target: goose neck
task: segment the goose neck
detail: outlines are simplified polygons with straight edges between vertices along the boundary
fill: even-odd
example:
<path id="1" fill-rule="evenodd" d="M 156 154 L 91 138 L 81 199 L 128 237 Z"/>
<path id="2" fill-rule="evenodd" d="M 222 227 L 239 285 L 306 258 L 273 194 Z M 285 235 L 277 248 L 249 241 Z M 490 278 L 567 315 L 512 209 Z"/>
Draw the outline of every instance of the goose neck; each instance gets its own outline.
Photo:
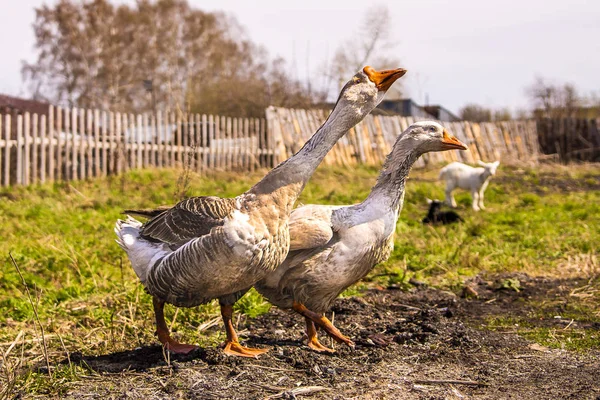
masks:
<path id="1" fill-rule="evenodd" d="M 399 141 L 397 141 L 392 152 L 388 155 L 375 185 L 372 189 L 366 201 L 369 202 L 374 202 L 383 206 L 390 210 L 396 211 L 401 208 L 405 189 L 405 182 L 412 167 L 421 154 L 418 150 L 412 147 L 403 147 L 399 145 Z"/>
<path id="2" fill-rule="evenodd" d="M 298 152 L 268 173 L 264 178 L 250 190 L 255 193 L 270 193 L 284 189 L 293 197 L 293 203 L 318 166 L 335 144 L 344 134 L 364 117 L 357 109 L 351 106 L 336 106 L 326 121 Z M 293 190 L 288 190 L 284 188 L 293 188 Z"/>

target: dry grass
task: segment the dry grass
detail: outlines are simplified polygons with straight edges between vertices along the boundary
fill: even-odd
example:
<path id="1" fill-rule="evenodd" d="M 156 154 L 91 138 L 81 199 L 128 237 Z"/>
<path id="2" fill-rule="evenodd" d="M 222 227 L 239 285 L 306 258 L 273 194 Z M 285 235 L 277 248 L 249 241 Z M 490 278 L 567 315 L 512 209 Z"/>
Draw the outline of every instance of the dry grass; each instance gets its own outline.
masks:
<path id="1" fill-rule="evenodd" d="M 103 383 L 96 373 L 83 364 L 70 362 L 74 354 L 97 355 L 128 350 L 155 342 L 149 297 L 143 291 L 123 254 L 113 240 L 112 227 L 121 210 L 130 207 L 150 207 L 174 202 L 173 193 L 206 194 L 232 196 L 249 188 L 265 171 L 242 175 L 218 173 L 203 178 L 191 172 L 185 182 L 177 182 L 178 171 L 132 171 L 123 177 L 26 188 L 13 188 L 0 191 L 0 225 L 7 239 L 0 247 L 7 260 L 0 272 L 0 305 L 4 311 L 0 317 L 0 398 L 7 398 L 14 392 L 60 396 L 81 379 Z M 569 295 L 587 310 L 594 309 L 599 319 L 598 251 L 600 216 L 600 195 L 596 187 L 600 169 L 597 165 L 544 167 L 538 170 L 503 168 L 488 189 L 486 199 L 489 210 L 478 214 L 469 211 L 470 197 L 464 193 L 458 193 L 459 212 L 466 220 L 466 224 L 436 228 L 420 225 L 426 210 L 425 197 L 440 198 L 444 188 L 436 180 L 437 170 L 413 171 L 397 233 L 396 248 L 389 261 L 380 266 L 367 281 L 366 285 L 397 285 L 408 288 L 410 279 L 457 291 L 466 279 L 483 272 L 518 272 L 562 278 L 583 277 L 589 282 Z M 364 199 L 374 181 L 378 169 L 362 167 L 352 171 L 322 167 L 301 197 L 301 203 L 350 204 Z M 194 309 L 167 309 L 167 317 L 176 337 L 205 346 L 214 346 L 223 339 L 216 305 L 211 304 Z M 268 311 L 269 306 L 253 291 L 237 305 L 239 322 Z M 132 373 L 127 379 L 143 382 L 150 378 Z M 358 294 L 365 283 L 361 283 L 345 294 Z M 20 271 L 16 270 L 8 258 L 10 251 Z M 168 357 L 165 373 L 170 370 Z"/>

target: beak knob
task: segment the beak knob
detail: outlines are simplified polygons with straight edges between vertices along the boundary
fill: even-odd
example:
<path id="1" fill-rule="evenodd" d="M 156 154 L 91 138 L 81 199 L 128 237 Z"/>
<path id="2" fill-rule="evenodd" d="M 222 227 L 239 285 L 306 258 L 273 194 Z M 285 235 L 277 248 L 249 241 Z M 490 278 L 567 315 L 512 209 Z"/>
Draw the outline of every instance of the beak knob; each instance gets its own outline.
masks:
<path id="1" fill-rule="evenodd" d="M 442 142 L 445 148 L 446 149 L 450 150 L 451 149 L 455 149 L 466 150 L 469 148 L 454 136 L 449 134 L 447 130 L 445 129 L 444 128 Z"/>
<path id="2" fill-rule="evenodd" d="M 387 91 L 395 81 L 404 75 L 408 70 L 401 68 L 390 70 L 377 71 L 373 68 L 369 66 L 364 66 L 363 71 L 368 77 L 376 86 L 380 91 Z"/>

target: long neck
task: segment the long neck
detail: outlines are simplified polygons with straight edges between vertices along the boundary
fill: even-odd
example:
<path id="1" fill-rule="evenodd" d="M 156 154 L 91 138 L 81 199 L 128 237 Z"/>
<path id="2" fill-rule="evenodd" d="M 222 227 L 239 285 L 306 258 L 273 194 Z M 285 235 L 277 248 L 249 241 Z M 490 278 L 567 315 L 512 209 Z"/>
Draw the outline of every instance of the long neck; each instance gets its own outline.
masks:
<path id="1" fill-rule="evenodd" d="M 405 187 L 405 183 L 411 168 L 422 153 L 411 143 L 406 143 L 400 137 L 396 142 L 392 151 L 387 157 L 376 183 L 366 200 L 362 203 L 367 204 L 372 203 L 386 208 L 386 211 L 397 211 L 402 205 Z"/>
<path id="2" fill-rule="evenodd" d="M 290 188 L 293 193 L 288 194 L 293 197 L 294 202 L 318 166 L 335 144 L 344 134 L 364 117 L 352 107 L 343 107 L 338 103 L 326 121 L 298 152 L 271 171 L 250 190 L 254 193 L 273 193 L 283 188 Z"/>

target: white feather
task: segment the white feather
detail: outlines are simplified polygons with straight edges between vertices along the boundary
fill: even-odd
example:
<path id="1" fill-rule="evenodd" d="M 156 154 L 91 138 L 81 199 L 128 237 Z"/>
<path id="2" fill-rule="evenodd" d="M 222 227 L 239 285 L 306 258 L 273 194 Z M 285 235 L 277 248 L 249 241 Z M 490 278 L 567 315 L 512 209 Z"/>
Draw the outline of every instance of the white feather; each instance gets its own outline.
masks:
<path id="1" fill-rule="evenodd" d="M 250 216 L 236 209 L 230 216 L 226 218 L 223 227 L 226 242 L 236 255 L 243 257 L 251 257 L 257 250 L 257 243 L 261 242 L 256 238 L 257 235 L 255 227 L 250 222 Z"/>
<path id="2" fill-rule="evenodd" d="M 141 282 L 145 283 L 149 269 L 153 267 L 158 260 L 172 252 L 167 246 L 161 243 L 155 243 L 147 241 L 140 237 L 139 231 L 142 225 L 142 223 L 127 215 L 127 220 L 118 220 L 115 227 L 115 232 L 118 238 L 116 241 L 119 245 L 127 254 L 131 262 L 133 268 Z"/>

